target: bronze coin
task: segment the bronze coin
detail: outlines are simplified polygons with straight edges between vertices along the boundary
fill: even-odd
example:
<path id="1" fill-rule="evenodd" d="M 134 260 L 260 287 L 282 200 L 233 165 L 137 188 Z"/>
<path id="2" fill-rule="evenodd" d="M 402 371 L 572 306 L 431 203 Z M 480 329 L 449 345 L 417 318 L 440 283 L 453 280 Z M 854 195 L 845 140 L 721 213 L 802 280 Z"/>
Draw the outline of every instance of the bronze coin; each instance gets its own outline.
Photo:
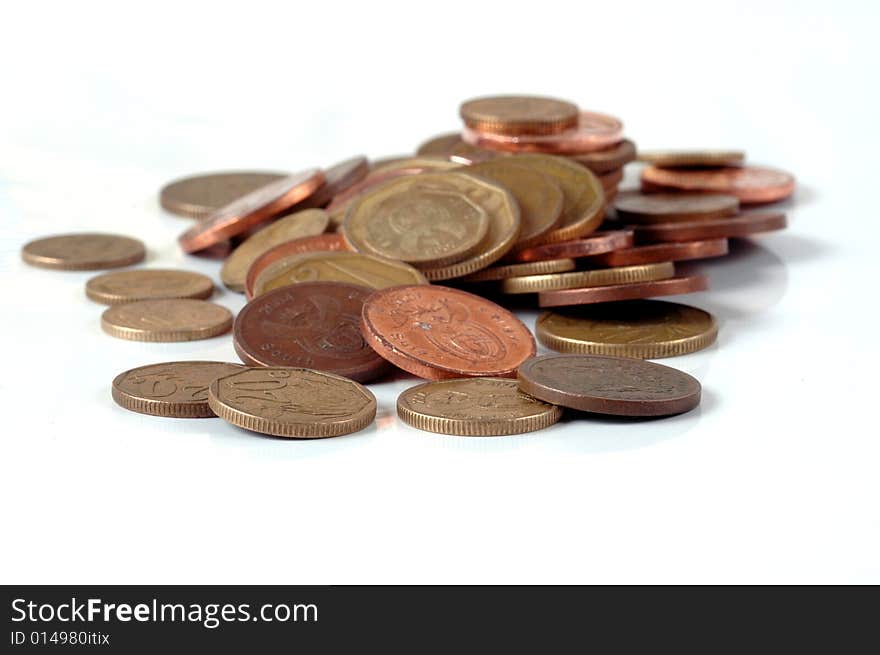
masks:
<path id="1" fill-rule="evenodd" d="M 184 299 L 160 299 L 139 301 L 112 306 L 103 312 L 101 320 L 103 330 L 110 335 L 119 338 L 136 341 L 157 342 L 175 342 L 205 339 L 225 333 L 232 327 L 233 320 L 231 312 L 224 307 L 204 300 Z"/>
<path id="2" fill-rule="evenodd" d="M 507 278 L 501 282 L 501 292 L 507 294 L 539 293 L 547 291 L 567 289 L 578 289 L 589 287 L 616 285 L 667 279 L 674 277 L 675 269 L 672 261 L 631 266 L 603 268 L 552 274 L 541 274 Z"/>
<path id="3" fill-rule="evenodd" d="M 498 153 L 480 149 L 465 143 L 461 137 L 460 131 L 437 136 L 421 144 L 417 151 L 417 155 L 424 156 L 443 157 L 460 164 L 469 164 L 488 160 L 496 157 Z"/>
<path id="4" fill-rule="evenodd" d="M 465 102 L 460 106 L 460 116 L 466 125 L 474 129 L 509 135 L 534 134 L 553 134 L 576 126 L 579 118 L 578 107 L 573 103 L 552 98 L 536 96 L 494 96 L 471 99 Z"/>
<path id="5" fill-rule="evenodd" d="M 332 166 L 324 171 L 325 183 L 310 196 L 293 207 L 290 211 L 298 211 L 311 208 L 322 208 L 329 204 L 337 195 L 346 191 L 364 179 L 370 173 L 370 164 L 365 156 L 357 156 Z"/>
<path id="6" fill-rule="evenodd" d="M 636 159 L 636 151 L 635 144 L 627 138 L 617 144 L 605 149 L 585 153 L 570 155 L 571 159 L 586 167 L 598 175 L 611 172 Z"/>
<path id="7" fill-rule="evenodd" d="M 362 382 L 374 379 L 390 370 L 390 365 L 365 342 L 360 329 L 361 315 L 365 299 L 374 291 L 366 287 L 337 282 L 305 282 L 279 288 L 261 295 L 245 305 L 236 318 L 233 330 L 235 350 L 244 363 L 254 366 L 273 366 L 302 367 L 332 373 Z"/>
<path id="8" fill-rule="evenodd" d="M 475 282 L 498 281 L 513 277 L 559 273 L 573 271 L 576 267 L 575 261 L 571 259 L 557 259 L 555 260 L 545 260 L 533 262 L 511 264 L 489 267 L 460 279 L 464 282 Z"/>
<path id="9" fill-rule="evenodd" d="M 593 112 L 581 112 L 576 127 L 553 134 L 523 134 L 511 135 L 468 126 L 463 129 L 462 135 L 465 142 L 479 148 L 511 152 L 524 152 L 569 155 L 605 149 L 619 143 L 623 137 L 623 123 L 615 117 Z"/>
<path id="10" fill-rule="evenodd" d="M 603 188 L 606 192 L 616 190 L 623 178 L 623 168 L 612 170 L 602 174 L 596 174 Z"/>
<path id="11" fill-rule="evenodd" d="M 615 199 L 614 206 L 619 220 L 632 223 L 685 222 L 725 217 L 736 214 L 739 208 L 739 202 L 736 197 L 724 194 L 662 193 L 643 194 L 635 192 L 622 194 Z"/>
<path id="12" fill-rule="evenodd" d="M 236 171 L 199 174 L 172 181 L 160 190 L 160 205 L 166 210 L 174 214 L 191 218 L 202 219 L 218 209 L 227 205 L 237 199 L 262 187 L 285 177 L 285 173 Z"/>
<path id="13" fill-rule="evenodd" d="M 738 150 L 651 150 L 651 151 L 638 151 L 638 160 L 663 168 L 714 167 L 739 166 L 743 164 L 745 157 L 745 152 Z"/>
<path id="14" fill-rule="evenodd" d="M 276 262 L 292 255 L 316 252 L 349 251 L 350 248 L 342 235 L 337 233 L 327 233 L 296 239 L 279 244 L 262 254 L 252 263 L 248 269 L 245 281 L 245 292 L 248 299 L 253 298 L 255 285 L 258 276 L 267 268 Z"/>
<path id="15" fill-rule="evenodd" d="M 584 238 L 540 245 L 510 254 L 510 259 L 520 262 L 527 262 L 566 258 L 577 258 L 595 255 L 633 246 L 633 232 L 629 230 L 612 230 L 614 231 L 598 232 Z"/>
<path id="16" fill-rule="evenodd" d="M 701 275 L 676 277 L 668 279 L 646 282 L 541 292 L 538 294 L 539 306 L 544 307 L 565 306 L 638 299 L 669 295 L 686 294 L 705 290 L 709 287 L 707 277 Z"/>
<path id="17" fill-rule="evenodd" d="M 590 355 L 552 354 L 531 359 L 522 365 L 517 373 L 520 391 L 546 402 L 593 413 L 638 417 L 665 416 L 687 412 L 699 404 L 701 396 L 701 385 L 695 378 L 674 368 L 638 359 Z"/>
<path id="18" fill-rule="evenodd" d="M 762 232 L 784 229 L 787 224 L 786 215 L 782 213 L 752 213 L 723 218 L 690 222 L 662 223 L 647 225 L 633 226 L 636 240 L 643 243 L 660 242 L 675 242 L 750 236 Z"/>
<path id="19" fill-rule="evenodd" d="M 789 173 L 775 169 L 754 166 L 728 167 L 713 169 L 672 169 L 650 166 L 642 170 L 641 178 L 644 186 L 650 189 L 720 193 L 736 196 L 743 203 L 769 203 L 788 198 L 795 190 L 795 178 Z"/>
<path id="20" fill-rule="evenodd" d="M 212 280 L 204 275 L 188 271 L 168 269 L 138 269 L 107 273 L 91 278 L 86 284 L 86 296 L 96 302 L 111 305 L 150 299 L 177 298 L 204 299 L 212 295 L 214 288 Z"/>
<path id="21" fill-rule="evenodd" d="M 602 267 L 625 266 L 672 261 L 679 261 L 701 259 L 722 256 L 728 254 L 728 242 L 726 238 L 719 238 L 696 241 L 663 243 L 633 247 L 584 258 L 580 262 L 587 267 Z"/>
<path id="22" fill-rule="evenodd" d="M 366 300 L 362 316 L 362 332 L 367 342 L 382 356 L 401 368 L 426 379 L 444 379 L 460 377 L 511 377 L 519 365 L 535 353 L 535 341 L 529 329 L 513 314 L 490 301 L 466 292 L 440 286 L 427 285 L 394 287 L 377 291 Z"/>
<path id="23" fill-rule="evenodd" d="M 146 254 L 145 246 L 141 241 L 125 236 L 100 233 L 80 233 L 78 234 L 67 234 L 41 238 L 27 243 L 23 247 L 21 253 L 23 261 L 33 266 L 59 270 L 96 270 L 123 267 L 143 261 Z"/>

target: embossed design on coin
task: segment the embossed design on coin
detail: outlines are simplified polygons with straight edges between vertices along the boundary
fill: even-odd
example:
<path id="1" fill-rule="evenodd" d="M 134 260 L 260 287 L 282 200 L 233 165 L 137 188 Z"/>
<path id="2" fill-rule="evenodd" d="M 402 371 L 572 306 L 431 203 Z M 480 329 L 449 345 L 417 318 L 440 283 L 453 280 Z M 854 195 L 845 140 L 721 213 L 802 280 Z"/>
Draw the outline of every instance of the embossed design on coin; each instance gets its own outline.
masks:
<path id="1" fill-rule="evenodd" d="M 256 280 L 263 271 L 271 265 L 285 258 L 298 254 L 321 252 L 350 251 L 350 248 L 342 235 L 337 233 L 326 233 L 309 237 L 305 237 L 281 243 L 271 248 L 255 259 L 248 269 L 245 281 L 245 293 L 248 299 L 253 298 Z"/>
<path id="2" fill-rule="evenodd" d="M 203 299 L 213 294 L 214 286 L 210 278 L 194 272 L 169 269 L 139 269 L 102 274 L 91 279 L 86 284 L 86 295 L 93 301 L 110 305 L 149 299 L 164 299 L 182 298 Z"/>
<path id="3" fill-rule="evenodd" d="M 226 332 L 231 328 L 233 320 L 231 312 L 224 307 L 204 300 L 180 299 L 160 299 L 139 301 L 112 306 L 102 314 L 102 329 L 112 336 L 135 341 L 166 342 L 188 341 L 209 338 Z"/>
<path id="4" fill-rule="evenodd" d="M 46 237 L 34 240 L 24 245 L 21 252 L 23 261 L 37 267 L 61 270 L 94 270 L 123 267 L 140 262 L 145 258 L 146 253 L 144 245 L 141 241 L 121 235 L 98 233 L 78 233 Z"/>
<path id="5" fill-rule="evenodd" d="M 172 181 L 160 190 L 160 205 L 169 212 L 182 216 L 200 219 L 241 197 L 262 187 L 285 177 L 286 173 L 233 171 L 199 174 Z"/>

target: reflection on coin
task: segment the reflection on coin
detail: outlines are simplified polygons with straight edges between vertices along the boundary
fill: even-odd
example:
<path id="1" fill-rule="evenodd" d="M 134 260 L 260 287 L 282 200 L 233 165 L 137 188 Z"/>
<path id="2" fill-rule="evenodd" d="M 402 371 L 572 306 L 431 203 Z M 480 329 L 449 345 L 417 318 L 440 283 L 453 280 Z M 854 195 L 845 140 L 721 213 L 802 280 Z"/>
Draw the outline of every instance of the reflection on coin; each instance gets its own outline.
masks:
<path id="1" fill-rule="evenodd" d="M 683 276 L 653 281 L 559 290 L 539 292 L 538 302 L 540 307 L 550 307 L 576 305 L 639 299 L 670 295 L 677 295 L 702 291 L 708 289 L 708 279 L 700 274 L 693 276 Z"/>
<path id="2" fill-rule="evenodd" d="M 360 285 L 376 289 L 400 285 L 427 284 L 427 280 L 417 269 L 400 262 L 352 252 L 314 252 L 285 257 L 267 267 L 255 280 L 253 292 L 254 298 L 266 292 L 286 285 L 304 282 L 321 281 L 334 281 Z"/>
<path id="3" fill-rule="evenodd" d="M 96 270 L 123 267 L 143 261 L 146 253 L 144 245 L 141 241 L 126 236 L 98 233 L 79 233 L 46 237 L 31 241 L 23 246 L 21 253 L 23 261 L 37 267 L 62 270 Z"/>
<path id="4" fill-rule="evenodd" d="M 465 378 L 424 383 L 405 390 L 399 397 L 397 403 L 398 416 L 406 423 L 420 430 L 444 434 L 467 436 L 494 436 L 518 434 L 543 429 L 558 421 L 563 411 L 558 407 L 538 400 L 519 391 L 516 380 L 497 378 Z"/>
<path id="5" fill-rule="evenodd" d="M 351 250 L 343 236 L 337 233 L 326 233 L 308 237 L 301 238 L 279 244 L 271 248 L 255 259 L 248 269 L 245 281 L 245 293 L 248 299 L 253 298 L 256 280 L 261 273 L 271 265 L 280 260 L 293 255 L 316 252 L 349 251 Z"/>
<path id="6" fill-rule="evenodd" d="M 739 166 L 743 164 L 746 154 L 740 150 L 650 150 L 638 152 L 638 160 L 665 168 L 690 167 L 712 167 Z"/>
<path id="7" fill-rule="evenodd" d="M 711 169 L 672 169 L 650 166 L 642 170 L 641 178 L 643 190 L 658 191 L 667 190 L 721 193 L 735 196 L 743 203 L 768 203 L 784 199 L 791 195 L 795 188 L 795 178 L 787 172 L 771 168 L 752 166 L 730 167 Z"/>
<path id="8" fill-rule="evenodd" d="M 132 302 L 110 307 L 102 314 L 102 329 L 112 336 L 133 341 L 162 342 L 174 342 L 204 339 L 225 333 L 231 328 L 233 319 L 230 311 L 224 307 L 204 300 L 182 299 L 163 299 Z"/>
<path id="9" fill-rule="evenodd" d="M 718 218 L 732 215 L 738 212 L 739 202 L 736 197 L 723 194 L 675 193 L 654 193 L 650 194 L 626 193 L 615 198 L 614 206 L 619 220 L 634 223 L 649 223 L 698 220 Z"/>
<path id="10" fill-rule="evenodd" d="M 606 303 L 543 313 L 536 322 L 536 333 L 539 341 L 546 347 L 566 353 L 606 355 L 650 359 L 683 355 L 703 349 L 715 342 L 718 330 L 717 323 L 712 315 L 702 310 L 682 304 L 652 300 L 636 300 L 625 302 Z"/>
<path id="11" fill-rule="evenodd" d="M 619 143 L 608 148 L 569 156 L 572 160 L 576 161 L 598 175 L 619 169 L 636 158 L 635 144 L 631 141 L 625 139 Z"/>
<path id="12" fill-rule="evenodd" d="M 519 386 L 522 391 L 544 401 L 583 411 L 605 414 L 632 416 L 662 416 L 683 413 L 696 407 L 700 403 L 701 385 L 695 378 L 677 369 L 637 359 L 586 355 L 554 354 L 534 358 L 521 366 L 518 373 Z"/>
<path id="13" fill-rule="evenodd" d="M 575 269 L 575 261 L 571 259 L 557 259 L 551 260 L 512 264 L 490 267 L 460 279 L 464 282 L 474 282 L 500 280 L 511 277 L 569 272 Z"/>
<path id="14" fill-rule="evenodd" d="M 233 425 L 259 433 L 290 438 L 319 438 L 343 435 L 359 431 L 372 423 L 376 413 L 376 400 L 372 393 L 360 384 L 344 377 L 303 368 L 250 368 L 215 380 L 209 387 L 209 405 L 216 414 Z"/>
<path id="15" fill-rule="evenodd" d="M 493 96 L 472 99 L 464 102 L 460 108 L 460 116 L 468 127 L 478 130 L 508 135 L 535 134 L 553 134 L 576 126 L 578 122 L 578 108 L 573 103 L 548 97 L 534 96 Z"/>
<path id="16" fill-rule="evenodd" d="M 208 404 L 208 387 L 215 379 L 245 369 L 242 365 L 222 362 L 196 361 L 181 361 L 143 366 L 123 372 L 114 379 L 112 385 L 112 397 L 116 403 L 128 410 L 150 415 L 179 418 L 204 418 L 216 416 Z"/>
<path id="17" fill-rule="evenodd" d="M 169 212 L 182 216 L 200 219 L 241 197 L 281 178 L 285 177 L 285 173 L 235 171 L 237 172 L 218 172 L 195 175 L 173 181 L 160 190 L 160 205 Z"/>
<path id="18" fill-rule="evenodd" d="M 86 296 L 96 302 L 112 305 L 142 300 L 183 298 L 200 299 L 208 298 L 213 292 L 214 286 L 210 278 L 194 272 L 169 269 L 139 269 L 135 270 L 119 271 L 102 274 L 91 279 L 86 284 Z"/>
<path id="19" fill-rule="evenodd" d="M 255 259 L 271 248 L 281 243 L 304 237 L 321 234 L 327 227 L 329 220 L 327 213 L 320 209 L 307 209 L 279 219 L 255 233 L 236 248 L 226 260 L 221 270 L 221 279 L 226 287 L 239 292 L 243 291 L 248 269 Z"/>
<path id="20" fill-rule="evenodd" d="M 614 285 L 661 280 L 671 278 L 675 273 L 674 263 L 670 262 L 658 263 L 598 269 L 551 274 L 511 277 L 502 281 L 501 292 L 509 294 L 537 293 L 545 291 Z"/>

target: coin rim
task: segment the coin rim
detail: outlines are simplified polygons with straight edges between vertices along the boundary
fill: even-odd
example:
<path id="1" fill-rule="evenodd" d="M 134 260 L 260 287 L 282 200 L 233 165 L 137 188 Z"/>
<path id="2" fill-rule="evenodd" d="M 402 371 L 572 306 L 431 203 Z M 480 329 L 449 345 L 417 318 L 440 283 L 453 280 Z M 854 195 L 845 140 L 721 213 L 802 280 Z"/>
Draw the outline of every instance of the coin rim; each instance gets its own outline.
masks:
<path id="1" fill-rule="evenodd" d="M 503 280 L 501 284 L 502 293 L 513 295 L 580 288 L 605 286 L 655 281 L 672 278 L 675 274 L 675 267 L 672 261 L 576 271 L 565 273 L 513 277 Z"/>
<path id="2" fill-rule="evenodd" d="M 187 181 L 210 177 L 244 175 L 259 175 L 272 176 L 276 178 L 263 183 L 267 184 L 290 175 L 289 173 L 266 171 L 216 171 L 196 174 L 181 178 L 175 179 L 167 183 L 160 189 L 159 198 L 159 203 L 162 208 L 174 215 L 187 218 L 201 219 L 206 217 L 219 208 L 184 201 L 176 204 L 173 199 L 168 199 L 168 190 L 173 186 Z"/>
<path id="3" fill-rule="evenodd" d="M 24 262 L 35 267 L 54 270 L 81 271 L 101 270 L 119 268 L 142 262 L 146 256 L 146 246 L 141 240 L 129 236 L 111 233 L 87 232 L 89 233 L 69 233 L 52 235 L 38 238 L 25 243 L 21 250 L 21 257 Z M 60 258 L 29 252 L 28 248 L 42 241 L 63 237 L 88 237 L 90 236 L 112 237 L 116 239 L 128 241 L 138 249 L 126 256 L 113 259 L 95 259 L 73 262 L 66 261 Z"/>
<path id="4" fill-rule="evenodd" d="M 204 300 L 188 299 L 151 299 L 109 306 L 101 315 L 101 326 L 104 332 L 114 337 L 130 341 L 162 343 L 182 342 L 206 339 L 226 333 L 231 329 L 233 322 L 233 316 L 231 311 L 223 305 Z M 117 325 L 108 320 L 108 313 L 120 307 L 127 307 L 139 303 L 161 302 L 196 302 L 208 304 L 225 310 L 227 315 L 223 322 L 197 329 L 179 329 L 159 331 L 147 331 L 143 329 Z"/>
<path id="5" fill-rule="evenodd" d="M 541 260 L 530 262 L 512 263 L 483 269 L 459 279 L 464 282 L 499 281 L 511 277 L 557 273 L 562 273 L 574 271 L 577 263 L 572 258 L 560 258 L 558 259 Z"/>
<path id="6" fill-rule="evenodd" d="M 160 268 L 155 269 L 132 269 L 125 271 L 114 271 L 100 274 L 87 280 L 85 287 L 85 294 L 91 300 L 98 303 L 112 306 L 145 300 L 180 299 L 208 299 L 214 292 L 215 288 L 212 279 L 205 275 L 196 272 L 177 269 Z M 151 273 L 153 272 L 170 272 L 189 276 L 194 283 L 198 281 L 201 286 L 188 293 L 154 296 L 138 296 L 126 295 L 119 293 L 103 292 L 92 287 L 99 278 L 129 273 Z"/>

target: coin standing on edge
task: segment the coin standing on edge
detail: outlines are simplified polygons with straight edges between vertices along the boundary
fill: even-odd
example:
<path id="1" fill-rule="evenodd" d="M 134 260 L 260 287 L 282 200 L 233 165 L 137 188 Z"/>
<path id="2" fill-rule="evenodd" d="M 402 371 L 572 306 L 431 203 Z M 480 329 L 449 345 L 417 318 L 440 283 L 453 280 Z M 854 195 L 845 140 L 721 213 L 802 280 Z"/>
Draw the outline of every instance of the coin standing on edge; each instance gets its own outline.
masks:
<path id="1" fill-rule="evenodd" d="M 155 342 L 178 342 L 205 339 L 225 333 L 232 327 L 233 319 L 231 312 L 224 307 L 204 300 L 182 299 L 140 300 L 139 301 L 112 306 L 102 313 L 101 323 L 103 330 L 111 336 L 134 341 Z"/>
<path id="2" fill-rule="evenodd" d="M 398 397 L 397 406 L 398 416 L 407 424 L 422 431 L 461 436 L 497 436 L 519 434 L 543 429 L 557 422 L 563 413 L 560 407 L 540 401 L 519 391 L 517 381 L 511 379 L 493 378 L 464 378 L 424 383 L 407 389 Z"/>
<path id="3" fill-rule="evenodd" d="M 210 297 L 215 289 L 211 279 L 204 275 L 189 271 L 169 269 L 136 269 L 102 274 L 87 281 L 85 289 L 87 297 L 96 302 L 109 305 L 114 305 L 142 300 L 163 299 L 204 299 Z"/>
<path id="4" fill-rule="evenodd" d="M 676 277 L 655 281 L 539 292 L 538 303 L 540 307 L 549 307 L 564 306 L 649 298 L 660 296 L 692 293 L 706 290 L 708 286 L 708 279 L 702 275 Z"/>
<path id="5" fill-rule="evenodd" d="M 122 267 L 142 262 L 146 255 L 144 244 L 139 240 L 120 235 L 100 233 L 73 233 L 40 238 L 27 243 L 22 247 L 21 255 L 24 262 L 37 267 L 60 270 L 82 271 L 87 270 L 97 270 Z"/>
<path id="6" fill-rule="evenodd" d="M 262 187 L 285 177 L 286 173 L 251 171 L 230 171 L 199 174 L 175 180 L 169 183 L 160 190 L 160 205 L 169 212 L 181 216 L 198 219 L 202 219 L 218 209 Z"/>

